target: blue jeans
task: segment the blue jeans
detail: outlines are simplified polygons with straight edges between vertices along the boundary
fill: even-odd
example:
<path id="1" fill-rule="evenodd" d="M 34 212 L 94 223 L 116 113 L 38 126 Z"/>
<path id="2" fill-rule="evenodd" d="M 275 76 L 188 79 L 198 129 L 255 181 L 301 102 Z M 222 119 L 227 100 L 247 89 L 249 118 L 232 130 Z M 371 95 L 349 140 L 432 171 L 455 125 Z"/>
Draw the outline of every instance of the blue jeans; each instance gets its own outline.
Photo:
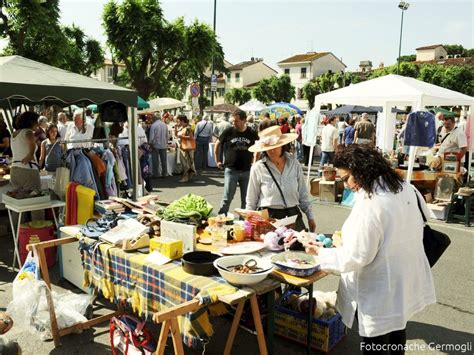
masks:
<path id="1" fill-rule="evenodd" d="M 327 163 L 332 164 L 334 159 L 335 152 L 328 152 L 322 151 L 321 155 L 320 166 L 321 167 L 322 167 Z"/>
<path id="2" fill-rule="evenodd" d="M 207 168 L 208 167 L 207 163 L 209 147 L 209 141 L 210 143 L 209 137 L 197 137 L 196 142 L 196 147 L 194 159 L 195 163 L 195 167 L 196 169 L 200 169 Z"/>
<path id="3" fill-rule="evenodd" d="M 168 175 L 167 170 L 167 149 L 160 149 L 152 148 L 152 163 L 153 177 L 157 177 L 160 176 L 159 174 L 160 162 L 161 164 L 161 175 L 162 177 L 166 177 Z"/>
<path id="4" fill-rule="evenodd" d="M 297 140 L 296 142 L 295 140 L 295 144 L 296 154 L 297 160 L 303 160 L 304 157 L 303 152 L 303 146 L 302 142 Z"/>
<path id="5" fill-rule="evenodd" d="M 238 184 L 240 188 L 241 200 L 241 208 L 244 209 L 246 204 L 246 195 L 249 181 L 250 171 L 234 170 L 236 169 L 226 168 L 224 176 L 224 194 L 218 214 L 226 214 L 229 210 L 231 202 L 232 201 L 236 191 L 237 185 Z"/>

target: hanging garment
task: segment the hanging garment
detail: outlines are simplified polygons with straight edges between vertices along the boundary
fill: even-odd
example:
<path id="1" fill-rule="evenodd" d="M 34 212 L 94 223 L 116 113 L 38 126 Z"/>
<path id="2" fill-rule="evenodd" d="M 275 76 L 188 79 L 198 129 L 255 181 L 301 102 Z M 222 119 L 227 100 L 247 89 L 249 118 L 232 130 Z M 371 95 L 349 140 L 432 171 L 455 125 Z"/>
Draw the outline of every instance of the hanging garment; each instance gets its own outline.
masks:
<path id="1" fill-rule="evenodd" d="M 71 180 L 96 191 L 98 198 L 99 194 L 97 184 L 94 177 L 94 173 L 91 162 L 86 156 L 81 149 L 71 149 L 68 153 L 68 157 L 67 159 L 70 165 L 71 173 Z"/>
<path id="2" fill-rule="evenodd" d="M 139 150 L 142 153 L 140 157 L 140 170 L 142 178 L 145 183 L 145 188 L 148 192 L 152 192 L 153 190 L 152 184 L 151 182 L 152 172 L 151 167 L 149 163 L 151 155 L 151 147 L 149 144 L 145 143 L 146 144 L 142 144 L 139 148 Z"/>
<path id="3" fill-rule="evenodd" d="M 404 146 L 413 146 L 426 147 L 431 148 L 435 144 L 436 136 L 436 130 L 435 115 L 429 112 L 425 111 L 417 111 L 409 114 L 406 125 L 404 136 Z"/>
<path id="4" fill-rule="evenodd" d="M 90 151 L 85 155 L 90 159 L 97 185 L 100 198 L 102 200 L 109 199 L 105 191 L 105 176 L 106 166 L 104 162 L 94 151 Z"/>
<path id="5" fill-rule="evenodd" d="M 126 172 L 127 178 L 127 189 L 131 189 L 133 185 L 132 172 L 130 158 L 130 150 L 128 145 L 124 145 L 126 146 L 121 147 L 122 153 L 122 157 Z"/>
<path id="6" fill-rule="evenodd" d="M 118 196 L 118 193 L 116 185 L 114 170 L 114 166 L 116 162 L 115 158 L 112 152 L 108 149 L 103 152 L 102 157 L 103 160 L 106 164 L 105 181 L 105 187 L 106 193 L 109 197 L 114 196 Z"/>
<path id="7" fill-rule="evenodd" d="M 77 199 L 76 190 L 79 185 L 79 184 L 75 182 L 70 182 L 67 187 L 66 200 L 66 220 L 65 224 L 68 225 L 76 225 L 77 223 Z"/>

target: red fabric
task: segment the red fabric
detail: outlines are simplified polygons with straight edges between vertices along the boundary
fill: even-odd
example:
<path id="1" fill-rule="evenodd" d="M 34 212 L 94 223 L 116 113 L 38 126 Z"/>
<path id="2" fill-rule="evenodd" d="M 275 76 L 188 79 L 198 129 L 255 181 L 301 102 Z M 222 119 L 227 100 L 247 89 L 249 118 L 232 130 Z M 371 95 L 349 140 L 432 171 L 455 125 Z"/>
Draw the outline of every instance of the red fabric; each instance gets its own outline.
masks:
<path id="1" fill-rule="evenodd" d="M 280 126 L 281 133 L 284 134 L 288 133 L 289 131 L 289 125 L 286 123 L 284 123 L 284 124 Z"/>
<path id="2" fill-rule="evenodd" d="M 80 184 L 76 182 L 71 182 L 68 187 L 67 194 L 66 218 L 66 225 L 76 225 L 77 223 L 77 200 L 76 189 Z"/>

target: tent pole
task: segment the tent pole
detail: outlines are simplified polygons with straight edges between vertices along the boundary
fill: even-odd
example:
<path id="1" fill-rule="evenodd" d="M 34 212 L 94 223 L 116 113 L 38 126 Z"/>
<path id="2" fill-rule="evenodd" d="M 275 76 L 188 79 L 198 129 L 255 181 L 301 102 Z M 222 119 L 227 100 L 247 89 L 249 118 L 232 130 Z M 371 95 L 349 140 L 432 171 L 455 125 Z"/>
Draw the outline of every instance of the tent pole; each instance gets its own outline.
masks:
<path id="1" fill-rule="evenodd" d="M 7 110 L 4 110 L 5 114 L 11 118 L 7 119 L 7 123 L 11 133 L 13 133 L 13 113 L 12 115 L 13 109 L 10 99 L 7 99 L 7 100 L 9 107 Z"/>
<path id="2" fill-rule="evenodd" d="M 132 168 L 132 172 L 133 188 L 132 197 L 136 202 L 138 195 L 138 188 L 139 182 L 138 180 L 139 176 L 138 172 L 139 164 L 138 158 L 138 154 L 137 123 L 137 119 L 135 113 L 135 108 L 131 107 L 129 111 L 130 115 L 128 125 L 129 123 L 130 152 L 130 156 Z"/>
<path id="3" fill-rule="evenodd" d="M 310 180 L 310 176 L 312 163 L 314 151 L 314 145 L 311 145 L 310 148 L 310 153 L 308 165 L 307 179 L 306 182 L 307 186 L 309 186 Z"/>

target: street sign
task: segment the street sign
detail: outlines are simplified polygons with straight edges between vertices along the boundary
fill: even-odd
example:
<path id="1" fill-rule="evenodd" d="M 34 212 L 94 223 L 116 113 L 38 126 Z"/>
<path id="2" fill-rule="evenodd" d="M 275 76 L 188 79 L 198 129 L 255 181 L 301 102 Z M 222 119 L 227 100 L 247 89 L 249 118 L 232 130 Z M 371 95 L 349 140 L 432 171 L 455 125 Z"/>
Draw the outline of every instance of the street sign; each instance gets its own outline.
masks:
<path id="1" fill-rule="evenodd" d="M 198 106 L 198 97 L 192 97 L 192 106 L 193 108 Z"/>
<path id="2" fill-rule="evenodd" d="M 200 87 L 198 83 L 193 83 L 192 85 L 191 83 L 190 90 L 191 95 L 194 99 L 194 97 L 198 97 L 200 94 Z"/>
<path id="3" fill-rule="evenodd" d="M 217 76 L 216 74 L 212 74 L 211 77 L 211 91 L 216 92 L 217 90 Z"/>

